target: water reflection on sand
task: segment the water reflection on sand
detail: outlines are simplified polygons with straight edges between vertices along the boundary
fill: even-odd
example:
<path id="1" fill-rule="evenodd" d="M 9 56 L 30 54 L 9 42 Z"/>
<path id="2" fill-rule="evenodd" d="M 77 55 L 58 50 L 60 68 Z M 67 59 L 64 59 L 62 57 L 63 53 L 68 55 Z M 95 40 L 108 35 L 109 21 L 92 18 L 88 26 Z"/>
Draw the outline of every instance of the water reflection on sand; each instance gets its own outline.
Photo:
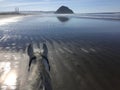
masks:
<path id="1" fill-rule="evenodd" d="M 2 19 L 0 21 L 0 26 L 3 25 L 7 25 L 7 24 L 19 21 L 23 18 L 19 16 L 15 16 L 17 17 L 13 17 Z"/>
<path id="2" fill-rule="evenodd" d="M 18 70 L 20 59 L 21 55 L 20 57 L 20 53 L 15 52 L 13 53 L 9 51 L 0 51 L 0 87 L 1 85 L 0 90 L 16 90 L 18 82 L 17 83 L 18 76 L 18 72 L 19 68 Z"/>
<path id="3" fill-rule="evenodd" d="M 66 22 L 70 20 L 70 18 L 63 16 L 58 16 L 57 19 L 61 22 Z"/>
<path id="4" fill-rule="evenodd" d="M 23 20 L 20 22 L 15 23 L 8 25 L 3 25 L 0 29 L 0 86 L 2 90 L 7 90 L 12 89 L 19 88 L 19 90 L 23 90 L 20 88 L 25 85 L 25 76 L 27 77 L 25 70 L 28 70 L 27 66 L 28 62 L 27 63 L 28 58 L 26 57 L 25 52 L 26 48 L 29 43 L 33 43 L 34 48 L 35 47 L 41 47 L 42 42 L 46 42 L 46 44 L 48 48 L 48 56 L 50 61 L 51 69 L 51 77 L 53 81 L 53 89 L 56 90 L 96 90 L 120 90 L 120 69 L 119 71 L 120 65 L 120 39 L 119 41 L 120 35 L 120 24 L 119 22 L 111 21 L 107 21 L 97 20 L 72 18 L 69 22 L 61 23 L 63 20 L 63 22 L 67 20 L 66 18 L 62 18 L 60 23 L 56 17 L 51 17 L 31 16 L 33 17 L 28 17 Z M 19 81 L 20 79 L 20 83 L 19 85 Z"/>

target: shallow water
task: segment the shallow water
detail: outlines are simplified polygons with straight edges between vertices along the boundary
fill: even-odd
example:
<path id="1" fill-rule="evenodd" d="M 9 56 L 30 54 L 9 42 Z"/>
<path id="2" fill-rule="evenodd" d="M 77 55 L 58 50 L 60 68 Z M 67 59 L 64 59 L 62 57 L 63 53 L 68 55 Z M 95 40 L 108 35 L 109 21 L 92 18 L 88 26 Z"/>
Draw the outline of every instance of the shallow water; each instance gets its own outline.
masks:
<path id="1" fill-rule="evenodd" d="M 62 18 L 49 16 L 43 17 L 45 16 L 30 16 L 22 19 L 21 21 L 15 22 L 10 23 L 10 22 L 6 25 L 1 25 L 0 28 L 1 43 L 0 43 L 2 48 L 18 46 L 15 48 L 23 48 L 23 46 L 32 41 L 38 43 L 38 41 L 44 41 L 45 37 L 49 39 L 63 40 L 63 39 L 67 41 L 73 39 L 89 39 L 87 40 L 91 39 L 108 40 L 116 39 L 115 40 L 119 38 L 120 28 L 120 22 L 118 21 L 103 20 L 91 19 L 73 18 L 62 17 Z M 67 18 L 67 20 L 65 20 L 63 19 Z M 16 45 L 13 45 L 14 44 Z M 21 45 L 22 44 L 24 45 Z"/>

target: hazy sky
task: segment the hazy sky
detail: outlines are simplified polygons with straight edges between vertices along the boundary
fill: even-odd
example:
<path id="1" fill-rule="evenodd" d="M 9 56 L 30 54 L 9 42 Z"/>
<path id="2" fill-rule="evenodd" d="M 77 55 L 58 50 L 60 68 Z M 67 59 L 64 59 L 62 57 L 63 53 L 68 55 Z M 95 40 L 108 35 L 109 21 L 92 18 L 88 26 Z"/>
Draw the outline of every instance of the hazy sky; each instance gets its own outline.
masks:
<path id="1" fill-rule="evenodd" d="M 32 10 L 41 11 L 54 11 L 59 7 L 62 5 L 65 5 L 72 9 L 77 13 L 81 13 L 96 12 L 110 12 L 112 11 L 117 12 L 115 11 L 120 12 L 120 0 L 0 0 L 0 11 L 13 11 L 15 7 L 19 7 L 21 11 L 25 10 L 26 11 Z"/>

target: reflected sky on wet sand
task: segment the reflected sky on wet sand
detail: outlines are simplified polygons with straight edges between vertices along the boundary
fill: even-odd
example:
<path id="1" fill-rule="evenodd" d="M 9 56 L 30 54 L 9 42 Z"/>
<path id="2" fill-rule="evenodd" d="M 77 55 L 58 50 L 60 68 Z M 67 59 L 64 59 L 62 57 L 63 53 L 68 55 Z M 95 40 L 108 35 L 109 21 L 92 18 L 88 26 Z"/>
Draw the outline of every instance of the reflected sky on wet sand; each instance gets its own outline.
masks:
<path id="1" fill-rule="evenodd" d="M 0 90 L 12 90 L 10 89 L 15 90 L 16 90 L 18 82 L 17 82 L 19 70 L 18 67 L 19 69 L 19 63 L 20 65 L 19 61 L 20 62 L 22 58 L 20 54 L 21 53 L 6 51 L 0 51 L 0 87 L 1 85 Z"/>
<path id="2" fill-rule="evenodd" d="M 46 42 L 50 56 L 50 62 L 54 75 L 52 76 L 54 81 L 54 90 L 81 90 L 84 88 L 88 87 L 89 90 L 93 90 L 94 87 L 98 88 L 102 90 L 110 90 L 111 87 L 118 88 L 120 87 L 114 85 L 118 84 L 117 80 L 119 80 L 119 70 L 116 70 L 119 68 L 120 50 L 120 40 L 119 42 L 120 34 L 120 21 L 105 20 L 91 19 L 87 19 L 71 17 L 56 17 L 50 16 L 52 17 L 46 16 L 47 17 L 37 15 L 37 16 L 32 15 L 22 19 L 17 18 L 7 19 L 7 18 L 2 21 L 2 23 L 0 20 L 0 90 L 6 90 L 19 88 L 21 88 L 17 86 L 20 84 L 24 86 L 25 82 L 25 80 L 24 76 L 28 77 L 25 73 L 28 64 L 27 60 L 29 60 L 27 55 L 26 54 L 26 48 L 28 44 L 32 43 L 36 50 L 36 52 L 39 46 L 41 49 L 41 43 Z M 69 81 L 70 83 L 68 86 L 64 84 Z M 58 85 L 57 87 L 66 87 L 64 88 L 58 88 L 56 89 L 56 85 Z M 111 72 L 115 74 L 112 78 Z M 80 80 L 76 79 L 78 76 Z M 106 85 L 110 84 L 110 86 L 109 87 Z"/>
<path id="3" fill-rule="evenodd" d="M 14 23 L 21 20 L 23 18 L 19 16 L 15 16 L 17 17 L 5 18 L 0 20 L 0 26 L 5 25 L 7 25 L 11 23 Z"/>

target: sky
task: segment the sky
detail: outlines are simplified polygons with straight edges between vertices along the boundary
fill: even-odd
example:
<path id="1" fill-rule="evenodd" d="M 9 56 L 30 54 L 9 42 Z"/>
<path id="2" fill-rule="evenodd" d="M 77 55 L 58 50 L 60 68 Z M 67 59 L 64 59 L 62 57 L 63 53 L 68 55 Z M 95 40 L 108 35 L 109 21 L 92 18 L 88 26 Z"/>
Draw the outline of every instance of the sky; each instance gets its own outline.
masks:
<path id="1" fill-rule="evenodd" d="M 65 5 L 63 6 L 67 6 L 75 12 L 78 13 L 87 13 L 102 12 L 120 12 L 120 0 L 0 0 L 0 12 L 7 11 L 14 11 L 16 6 L 17 7 L 21 10 L 19 11 L 53 11 L 57 10 L 60 6 Z"/>

